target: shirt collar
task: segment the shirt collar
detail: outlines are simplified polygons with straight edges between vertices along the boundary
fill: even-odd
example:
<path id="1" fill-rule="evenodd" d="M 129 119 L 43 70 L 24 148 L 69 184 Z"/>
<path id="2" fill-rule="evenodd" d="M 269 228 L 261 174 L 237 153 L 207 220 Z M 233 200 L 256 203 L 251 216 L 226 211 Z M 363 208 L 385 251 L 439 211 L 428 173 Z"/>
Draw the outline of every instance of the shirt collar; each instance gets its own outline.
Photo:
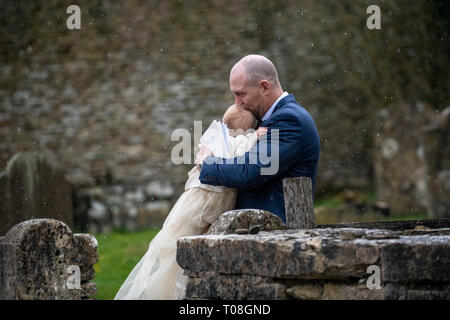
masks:
<path id="1" fill-rule="evenodd" d="M 275 107 L 281 99 L 282 99 L 288 95 L 288 94 L 285 90 L 279 97 L 272 105 L 269 110 L 265 113 L 261 120 L 261 121 L 265 121 L 269 119 L 270 118 L 273 111 Z"/>

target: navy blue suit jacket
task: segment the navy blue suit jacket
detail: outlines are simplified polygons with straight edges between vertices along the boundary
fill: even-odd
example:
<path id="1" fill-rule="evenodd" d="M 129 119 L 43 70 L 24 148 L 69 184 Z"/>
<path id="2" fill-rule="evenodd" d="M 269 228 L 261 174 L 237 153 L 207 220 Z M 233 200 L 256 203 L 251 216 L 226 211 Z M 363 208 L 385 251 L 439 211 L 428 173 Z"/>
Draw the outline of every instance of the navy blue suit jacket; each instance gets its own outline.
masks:
<path id="1" fill-rule="evenodd" d="M 261 127 L 268 127 L 268 133 L 260 138 L 257 144 L 248 152 L 242 156 L 227 160 L 216 157 L 208 157 L 204 160 L 199 180 L 206 184 L 224 186 L 237 189 L 236 209 L 256 208 L 266 210 L 275 214 L 286 222 L 284 198 L 282 180 L 287 177 L 295 177 L 306 176 L 311 178 L 314 191 L 320 151 L 320 139 L 312 116 L 295 99 L 291 93 L 277 103 L 270 118 L 262 123 Z M 278 154 L 278 170 L 275 171 L 277 158 Z"/>

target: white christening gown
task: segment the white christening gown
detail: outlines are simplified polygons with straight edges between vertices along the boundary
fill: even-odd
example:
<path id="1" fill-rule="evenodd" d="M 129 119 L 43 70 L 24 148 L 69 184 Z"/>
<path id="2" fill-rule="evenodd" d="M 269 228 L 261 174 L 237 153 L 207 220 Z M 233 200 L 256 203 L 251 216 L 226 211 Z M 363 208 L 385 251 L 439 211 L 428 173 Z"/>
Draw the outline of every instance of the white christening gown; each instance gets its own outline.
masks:
<path id="1" fill-rule="evenodd" d="M 236 189 L 208 185 L 200 183 L 198 170 L 194 167 L 188 174 L 188 179 L 185 186 L 185 191 L 177 201 L 165 220 L 162 228 L 152 240 L 146 253 L 128 276 L 115 296 L 114 300 L 136 300 L 183 299 L 185 293 L 187 278 L 183 273 L 183 269 L 176 263 L 176 242 L 179 237 L 202 234 L 222 213 L 234 209 L 236 198 Z M 229 137 L 229 156 L 233 157 L 245 154 L 258 141 L 255 133 L 244 135 L 239 135 L 235 137 Z"/>

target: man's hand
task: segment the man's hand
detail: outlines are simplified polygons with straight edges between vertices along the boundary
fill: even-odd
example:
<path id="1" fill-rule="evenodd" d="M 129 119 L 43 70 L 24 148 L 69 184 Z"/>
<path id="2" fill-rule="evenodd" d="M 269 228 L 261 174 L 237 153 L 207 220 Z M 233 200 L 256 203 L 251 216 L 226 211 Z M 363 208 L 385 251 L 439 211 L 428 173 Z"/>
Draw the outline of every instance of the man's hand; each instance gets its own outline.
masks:
<path id="1" fill-rule="evenodd" d="M 213 154 L 213 152 L 207 147 L 205 145 L 199 144 L 200 151 L 196 154 L 195 164 L 197 164 L 197 168 L 200 172 L 200 168 L 199 166 L 207 156 L 212 156 Z"/>

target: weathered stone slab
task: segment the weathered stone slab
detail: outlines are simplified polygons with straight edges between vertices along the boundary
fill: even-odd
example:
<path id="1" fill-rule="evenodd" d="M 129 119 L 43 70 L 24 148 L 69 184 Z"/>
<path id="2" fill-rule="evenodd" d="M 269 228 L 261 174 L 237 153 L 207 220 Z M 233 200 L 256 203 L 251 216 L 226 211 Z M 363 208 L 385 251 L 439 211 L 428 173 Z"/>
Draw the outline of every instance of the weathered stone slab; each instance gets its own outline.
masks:
<path id="1" fill-rule="evenodd" d="M 401 231 L 410 230 L 418 228 L 433 229 L 450 228 L 450 218 L 444 218 L 440 219 L 413 220 L 389 221 L 385 221 L 363 222 L 353 222 L 330 224 L 325 224 L 317 225 L 316 228 L 351 228 L 374 229 L 386 229 L 390 230 Z"/>
<path id="2" fill-rule="evenodd" d="M 438 282 L 450 282 L 450 232 L 445 235 L 420 235 L 407 237 L 403 237 L 397 241 L 392 241 L 391 243 L 384 245 L 380 248 L 380 260 L 382 280 L 389 282 L 398 282 L 407 283 L 423 281 Z M 410 242 L 400 241 L 405 238 L 411 238 Z"/>
<path id="3" fill-rule="evenodd" d="M 50 162 L 49 158 L 45 154 L 33 152 L 26 152 L 15 155 L 8 163 L 5 172 L 0 173 L 0 235 L 4 235 L 9 229 L 18 223 L 33 218 L 52 218 L 65 222 L 69 227 L 73 227 L 72 204 L 71 188 L 70 184 L 66 179 L 63 172 Z"/>
<path id="4" fill-rule="evenodd" d="M 293 230 L 262 232 L 256 235 L 207 235 L 187 237 L 178 239 L 177 262 L 182 268 L 197 272 L 213 271 L 223 274 L 243 274 L 267 277 L 302 279 L 345 279 L 365 276 L 368 265 L 380 265 L 382 274 L 382 280 L 393 282 L 427 281 L 442 282 L 450 282 L 450 274 L 446 271 L 450 269 L 450 240 L 449 229 L 442 229 L 438 232 L 406 236 L 394 231 L 373 229 L 369 230 L 348 228 L 336 229 L 322 229 Z"/>
<path id="5" fill-rule="evenodd" d="M 318 282 L 298 284 L 288 288 L 285 292 L 292 298 L 302 300 L 406 300 L 414 300 L 418 299 L 423 300 L 450 299 L 450 285 L 439 286 L 419 285 L 407 285 L 387 283 L 378 289 L 369 289 L 365 282 L 354 281 L 356 282 Z"/>
<path id="6" fill-rule="evenodd" d="M 204 299 L 244 300 L 262 300 L 285 299 L 289 298 L 286 292 L 286 285 L 278 281 L 278 282 L 270 278 L 257 276 L 245 275 L 224 275 L 213 272 L 204 272 L 196 276 L 189 277 L 186 289 L 186 298 L 191 299 L 199 298 Z"/>
<path id="7" fill-rule="evenodd" d="M 237 210 L 232 210 L 224 213 L 214 222 L 206 233 L 207 234 L 230 234 L 237 233 L 237 230 L 242 229 L 247 229 L 248 234 L 253 227 L 254 231 L 256 226 L 259 226 L 259 231 L 284 230 L 287 228 L 283 221 L 277 216 L 267 211 L 256 209 L 239 209 Z"/>
<path id="8" fill-rule="evenodd" d="M 93 236 L 80 234 L 74 235 L 68 226 L 63 222 L 52 219 L 32 219 L 18 224 L 9 230 L 0 243 L 1 262 L 0 267 L 0 299 L 17 299 L 22 300 L 37 299 L 41 300 L 56 299 L 76 299 L 87 298 L 86 294 L 90 294 L 95 291 L 95 284 L 87 281 L 94 278 L 94 264 L 98 261 L 97 250 L 97 242 Z M 76 269 L 79 269 L 79 287 L 74 287 L 70 281 L 77 273 Z"/>

